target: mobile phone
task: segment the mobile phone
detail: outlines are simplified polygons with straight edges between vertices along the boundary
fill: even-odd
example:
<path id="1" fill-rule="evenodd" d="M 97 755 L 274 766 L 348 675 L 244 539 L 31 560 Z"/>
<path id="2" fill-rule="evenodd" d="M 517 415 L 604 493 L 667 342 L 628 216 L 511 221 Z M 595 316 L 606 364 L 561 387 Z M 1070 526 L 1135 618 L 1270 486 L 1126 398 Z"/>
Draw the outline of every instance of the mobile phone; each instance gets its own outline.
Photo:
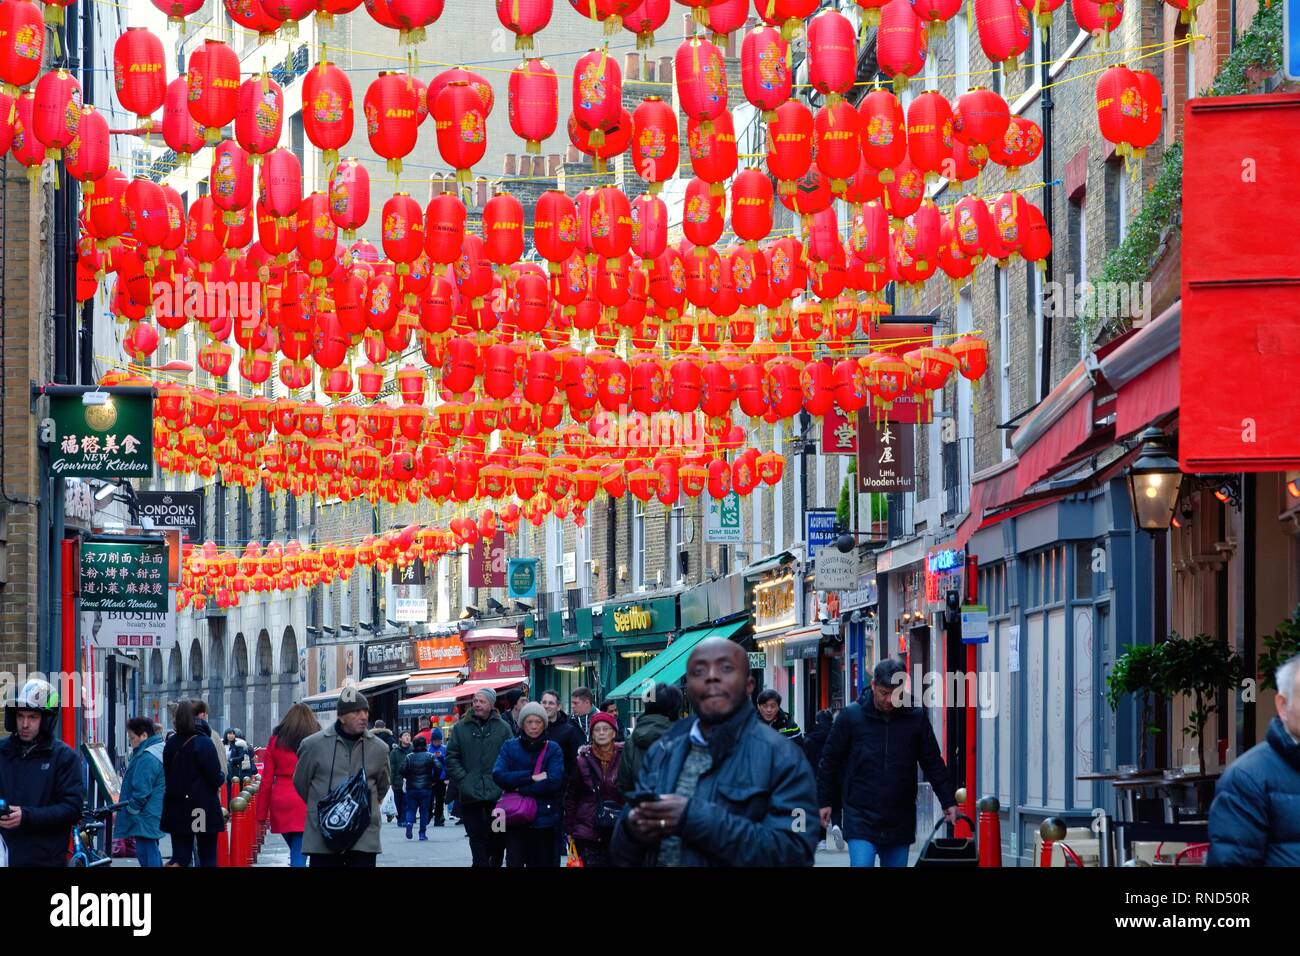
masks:
<path id="1" fill-rule="evenodd" d="M 649 802 L 654 802 L 659 800 L 659 795 L 653 791 L 636 791 L 629 796 L 629 803 L 634 806 Z"/>

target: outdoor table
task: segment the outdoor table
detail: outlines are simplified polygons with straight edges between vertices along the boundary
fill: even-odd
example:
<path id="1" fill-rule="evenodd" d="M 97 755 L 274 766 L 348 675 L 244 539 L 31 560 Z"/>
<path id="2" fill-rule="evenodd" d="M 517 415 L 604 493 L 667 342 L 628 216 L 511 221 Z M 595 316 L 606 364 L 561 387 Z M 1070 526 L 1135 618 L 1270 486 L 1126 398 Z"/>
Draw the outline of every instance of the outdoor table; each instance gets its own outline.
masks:
<path id="1" fill-rule="evenodd" d="M 1172 775 L 1166 770 L 1144 770 L 1132 774 L 1098 773 L 1079 775 L 1076 779 L 1086 781 L 1107 781 L 1114 785 L 1117 798 L 1117 827 L 1133 827 L 1137 823 L 1134 805 L 1134 797 L 1143 790 L 1157 790 L 1162 799 L 1166 826 L 1175 827 L 1179 825 L 1174 818 L 1173 803 L 1170 798 L 1170 791 L 1177 787 L 1194 786 L 1200 791 L 1205 784 L 1214 782 L 1222 775 L 1218 772 L 1206 773 L 1186 773 Z M 1122 834 L 1116 846 L 1116 862 L 1121 865 L 1127 860 L 1125 841 Z M 1198 794 L 1198 805 L 1204 805 L 1204 799 Z M 1173 836 L 1162 836 L 1163 839 L 1173 839 Z"/>

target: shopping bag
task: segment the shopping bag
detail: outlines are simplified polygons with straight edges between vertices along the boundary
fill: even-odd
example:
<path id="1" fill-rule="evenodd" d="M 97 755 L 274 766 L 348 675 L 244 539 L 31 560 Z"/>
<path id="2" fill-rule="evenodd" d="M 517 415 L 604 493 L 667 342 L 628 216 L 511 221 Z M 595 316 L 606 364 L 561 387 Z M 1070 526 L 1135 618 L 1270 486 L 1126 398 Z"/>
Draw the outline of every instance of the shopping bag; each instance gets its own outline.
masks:
<path id="1" fill-rule="evenodd" d="M 381 814 L 390 819 L 396 816 L 397 812 L 395 798 L 395 790 L 390 787 L 385 796 L 381 804 Z"/>
<path id="2" fill-rule="evenodd" d="M 585 866 L 579 854 L 575 844 L 572 838 L 568 838 L 568 840 L 566 868 L 572 868 L 576 867 L 580 868 Z"/>
<path id="3" fill-rule="evenodd" d="M 0 838 L 0 868 L 8 868 L 9 856 L 6 843 L 2 835 Z"/>
<path id="4" fill-rule="evenodd" d="M 961 868 L 978 866 L 978 852 L 976 842 L 972 837 L 958 838 L 938 837 L 939 830 L 946 823 L 942 817 L 936 824 L 914 865 L 918 867 L 954 867 Z M 961 813 L 958 818 L 966 821 L 972 833 L 976 831 L 975 823 Z"/>
<path id="5" fill-rule="evenodd" d="M 319 831 L 329 851 L 333 853 L 344 853 L 351 849 L 370 825 L 370 793 L 364 767 L 332 789 L 317 805 Z"/>

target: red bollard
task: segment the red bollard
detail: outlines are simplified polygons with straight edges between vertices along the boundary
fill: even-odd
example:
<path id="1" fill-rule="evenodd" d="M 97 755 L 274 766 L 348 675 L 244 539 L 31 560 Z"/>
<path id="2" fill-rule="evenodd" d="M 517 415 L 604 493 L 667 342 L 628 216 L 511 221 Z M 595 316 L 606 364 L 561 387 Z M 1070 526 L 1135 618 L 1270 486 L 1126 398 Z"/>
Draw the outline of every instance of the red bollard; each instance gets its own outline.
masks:
<path id="1" fill-rule="evenodd" d="M 1053 848 L 1056 842 L 1064 840 L 1067 832 L 1065 826 L 1056 818 L 1049 817 L 1043 821 L 1040 827 L 1040 834 L 1042 841 L 1042 847 L 1040 855 L 1039 866 L 1050 868 Z"/>
<path id="2" fill-rule="evenodd" d="M 995 797 L 989 796 L 978 800 L 978 850 L 980 867 L 1002 867 L 999 803 Z"/>
<path id="3" fill-rule="evenodd" d="M 230 866 L 228 829 L 227 824 L 227 817 L 228 799 L 226 790 L 224 786 L 220 788 L 220 800 L 223 812 L 217 840 L 217 867 L 222 868 Z"/>

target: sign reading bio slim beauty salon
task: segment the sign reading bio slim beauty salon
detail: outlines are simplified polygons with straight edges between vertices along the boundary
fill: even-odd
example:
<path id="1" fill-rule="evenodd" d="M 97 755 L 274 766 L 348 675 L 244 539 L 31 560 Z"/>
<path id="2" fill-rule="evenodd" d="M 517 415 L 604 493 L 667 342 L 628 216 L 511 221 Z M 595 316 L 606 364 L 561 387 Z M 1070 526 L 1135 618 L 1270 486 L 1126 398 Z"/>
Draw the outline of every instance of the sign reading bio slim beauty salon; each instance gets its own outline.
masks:
<path id="1" fill-rule="evenodd" d="M 104 478 L 147 477 L 152 473 L 153 406 L 151 396 L 112 394 L 99 404 L 84 404 L 82 396 L 50 395 L 50 416 L 54 424 L 50 447 L 50 473 L 55 476 Z"/>

